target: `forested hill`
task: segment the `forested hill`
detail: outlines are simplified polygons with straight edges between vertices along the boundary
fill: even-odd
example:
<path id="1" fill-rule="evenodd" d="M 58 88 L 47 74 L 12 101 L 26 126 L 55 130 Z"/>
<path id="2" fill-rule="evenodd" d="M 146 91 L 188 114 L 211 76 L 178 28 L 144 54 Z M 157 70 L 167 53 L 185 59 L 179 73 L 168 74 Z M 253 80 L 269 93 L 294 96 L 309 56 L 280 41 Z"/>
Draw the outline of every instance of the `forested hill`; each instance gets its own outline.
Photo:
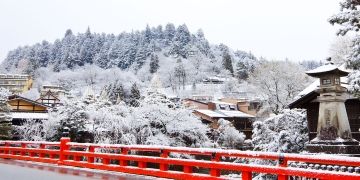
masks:
<path id="1" fill-rule="evenodd" d="M 133 67 L 135 70 L 141 68 L 148 57 L 159 52 L 166 56 L 170 56 L 176 58 L 188 58 L 191 56 L 199 56 L 210 59 L 216 58 L 216 53 L 204 36 L 203 30 L 199 30 L 194 34 L 190 33 L 185 23 L 176 27 L 170 23 L 164 27 L 160 26 L 154 27 L 147 26 L 145 30 L 140 31 L 124 32 L 119 35 L 91 33 L 89 27 L 85 33 L 73 34 L 72 30 L 67 30 L 64 37 L 52 43 L 46 41 L 30 46 L 20 47 L 9 52 L 1 67 L 8 71 L 16 70 L 17 72 L 28 73 L 32 73 L 40 67 L 51 67 L 56 72 L 66 69 L 70 69 L 87 64 L 94 64 L 105 69 L 114 67 L 118 67 L 122 69 Z M 224 44 L 216 47 L 220 52 L 229 50 Z M 256 59 L 251 54 L 238 52 L 237 55 L 242 56 L 248 56 L 252 59 Z"/>

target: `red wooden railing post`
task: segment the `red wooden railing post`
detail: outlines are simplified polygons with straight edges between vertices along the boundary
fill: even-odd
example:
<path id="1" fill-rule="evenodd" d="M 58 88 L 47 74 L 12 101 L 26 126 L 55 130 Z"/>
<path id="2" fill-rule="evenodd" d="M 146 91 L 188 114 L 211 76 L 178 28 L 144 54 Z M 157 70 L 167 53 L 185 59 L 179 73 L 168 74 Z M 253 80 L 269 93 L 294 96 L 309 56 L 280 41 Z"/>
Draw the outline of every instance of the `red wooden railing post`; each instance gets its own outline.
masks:
<path id="1" fill-rule="evenodd" d="M 241 173 L 242 180 L 251 180 L 252 178 L 252 172 L 244 171 Z"/>
<path id="2" fill-rule="evenodd" d="M 281 154 L 279 155 L 278 166 L 283 167 L 287 167 L 287 160 L 283 154 Z M 288 180 L 288 175 L 284 175 L 280 174 L 278 176 L 278 180 Z"/>
<path id="3" fill-rule="evenodd" d="M 106 165 L 110 164 L 110 159 L 107 158 L 103 158 L 102 161 L 102 163 Z"/>
<path id="4" fill-rule="evenodd" d="M 41 149 L 45 149 L 46 145 L 42 144 L 40 144 L 39 148 Z M 42 158 L 46 157 L 45 156 L 45 154 L 43 153 L 39 153 L 39 157 Z"/>
<path id="5" fill-rule="evenodd" d="M 27 148 L 27 144 L 23 143 L 21 143 L 22 152 L 21 150 L 20 154 L 21 156 L 25 156 L 26 155 L 25 148 Z"/>
<path id="6" fill-rule="evenodd" d="M 169 152 L 165 150 L 162 150 L 161 148 L 160 157 L 164 158 L 168 158 L 169 154 Z M 168 164 L 165 164 L 161 163 L 160 166 L 160 170 L 163 171 L 167 171 L 168 169 Z"/>
<path id="7" fill-rule="evenodd" d="M 210 175 L 212 176 L 219 177 L 220 175 L 220 170 L 218 169 L 210 169 Z M 216 153 L 213 153 L 211 159 L 211 161 L 219 162 L 220 160 L 220 156 L 216 155 Z"/>
<path id="8" fill-rule="evenodd" d="M 128 161 L 126 160 L 120 160 L 120 166 L 127 166 L 128 165 Z M 127 155 L 129 150 L 125 148 L 121 148 L 121 154 L 126 155 Z"/>
<path id="9" fill-rule="evenodd" d="M 10 147 L 10 143 L 6 142 L 5 143 L 4 145 L 6 148 Z M 7 149 L 8 150 L 4 150 L 4 154 L 9 154 L 10 151 Z"/>
<path id="10" fill-rule="evenodd" d="M 88 152 L 93 154 L 95 152 L 95 148 L 93 146 L 89 146 L 88 151 Z M 87 162 L 90 163 L 94 163 L 94 157 L 92 157 L 88 156 L 87 158 Z"/>
<path id="11" fill-rule="evenodd" d="M 147 167 L 147 163 L 142 161 L 138 161 L 138 167 L 141 168 L 146 168 Z"/>
<path id="12" fill-rule="evenodd" d="M 66 137 L 62 137 L 60 140 L 60 144 L 59 159 L 58 163 L 59 165 L 63 165 L 64 160 L 68 159 L 67 158 L 67 157 L 64 153 L 64 151 L 68 151 L 70 148 L 70 146 L 66 144 L 69 142 L 70 142 L 70 138 Z"/>
<path id="13" fill-rule="evenodd" d="M 12 155 L 16 155 L 17 153 L 17 151 L 16 150 L 12 150 L 11 153 Z"/>
<path id="14" fill-rule="evenodd" d="M 192 173 L 193 171 L 193 167 L 191 166 L 183 166 L 183 172 L 186 173 Z"/>

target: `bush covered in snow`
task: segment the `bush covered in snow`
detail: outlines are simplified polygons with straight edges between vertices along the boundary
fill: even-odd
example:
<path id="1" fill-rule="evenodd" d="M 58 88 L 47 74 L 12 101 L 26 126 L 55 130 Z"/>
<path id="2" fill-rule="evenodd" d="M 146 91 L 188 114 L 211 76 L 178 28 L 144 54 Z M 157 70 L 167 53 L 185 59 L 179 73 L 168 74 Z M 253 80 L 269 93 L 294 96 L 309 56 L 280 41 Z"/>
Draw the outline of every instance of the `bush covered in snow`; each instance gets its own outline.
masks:
<path id="1" fill-rule="evenodd" d="M 115 104 L 111 102 L 99 99 L 90 101 L 85 98 L 76 98 L 65 101 L 64 105 L 50 112 L 49 120 L 41 123 L 35 123 L 31 121 L 26 121 L 24 126 L 22 126 L 17 129 L 19 133 L 23 134 L 22 140 L 57 140 L 61 137 L 65 127 L 69 128 L 71 141 L 84 142 L 128 144 L 161 145 L 174 146 L 199 147 L 205 147 L 210 146 L 210 141 L 206 134 L 209 129 L 188 110 L 183 108 L 178 108 L 162 94 L 155 92 L 150 92 L 140 103 L 138 107 L 129 106 L 122 102 Z"/>
<path id="2" fill-rule="evenodd" d="M 216 142 L 218 145 L 219 146 L 223 148 L 236 149 L 240 149 L 243 144 L 245 139 L 245 135 L 237 130 L 235 128 L 232 124 L 232 123 L 228 121 L 223 119 L 219 119 L 218 124 L 219 122 L 219 127 L 215 130 L 214 130 L 213 134 L 217 133 L 216 134 L 218 137 Z"/>
<path id="3" fill-rule="evenodd" d="M 0 89 L 0 140 L 2 140 L 11 139 L 12 135 L 11 134 L 12 129 L 11 126 L 11 121 L 10 108 L 8 104 L 7 103 L 8 95 L 9 97 L 10 93 L 7 89 L 1 88 Z"/>
<path id="4" fill-rule="evenodd" d="M 308 141 L 306 114 L 302 111 L 292 110 L 285 109 L 281 114 L 269 118 L 264 121 L 256 121 L 253 125 L 253 130 L 252 141 L 255 151 L 277 152 L 288 153 L 297 153 L 303 150 L 306 142 Z"/>

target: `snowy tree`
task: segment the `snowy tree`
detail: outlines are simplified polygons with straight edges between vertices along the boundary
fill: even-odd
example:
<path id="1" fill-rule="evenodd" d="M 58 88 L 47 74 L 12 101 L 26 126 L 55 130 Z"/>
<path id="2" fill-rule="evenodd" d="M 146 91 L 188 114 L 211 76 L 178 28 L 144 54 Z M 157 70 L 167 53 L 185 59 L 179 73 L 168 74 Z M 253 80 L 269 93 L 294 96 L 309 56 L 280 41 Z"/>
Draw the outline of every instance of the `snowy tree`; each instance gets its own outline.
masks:
<path id="1" fill-rule="evenodd" d="M 150 73 L 156 73 L 160 66 L 159 63 L 159 58 L 156 54 L 152 54 L 150 58 Z"/>
<path id="2" fill-rule="evenodd" d="M 244 143 L 245 135 L 237 130 L 235 128 L 232 124 L 232 123 L 228 121 L 223 119 L 219 119 L 218 123 L 219 125 L 219 127 L 215 130 L 218 137 L 217 140 L 218 145 L 223 148 L 238 149 L 240 149 L 241 145 Z"/>
<path id="3" fill-rule="evenodd" d="M 236 77 L 240 80 L 247 80 L 249 76 L 249 73 L 247 68 L 245 64 L 244 63 L 244 62 L 239 61 L 238 63 L 237 61 L 236 68 Z"/>
<path id="4" fill-rule="evenodd" d="M 185 68 L 181 60 L 177 63 L 177 65 L 174 70 L 174 76 L 177 80 L 179 85 L 178 87 L 180 87 L 180 85 L 182 85 L 184 90 L 185 87 L 186 79 L 187 76 Z"/>
<path id="5" fill-rule="evenodd" d="M 121 102 L 121 101 L 125 101 L 125 91 L 122 84 L 119 80 L 117 80 L 113 83 L 111 83 L 107 85 L 106 84 L 102 90 L 101 95 L 102 98 L 107 100 L 111 102 L 113 104 L 117 104 Z"/>
<path id="6" fill-rule="evenodd" d="M 133 83 L 132 87 L 131 88 L 130 96 L 129 99 L 130 97 L 129 102 L 130 106 L 137 107 L 138 107 L 140 103 L 139 101 L 141 97 L 140 92 L 136 83 Z"/>
<path id="7" fill-rule="evenodd" d="M 229 53 L 228 52 L 224 52 L 222 63 L 223 67 L 227 70 L 233 75 L 234 71 L 232 63 L 232 59 Z"/>
<path id="8" fill-rule="evenodd" d="M 20 140 L 27 141 L 44 141 L 45 139 L 43 133 L 44 135 L 43 125 L 42 127 L 41 121 L 32 119 L 28 119 L 24 121 L 23 121 L 21 125 L 22 126 L 15 126 L 14 129 L 17 135 L 18 133 Z"/>
<path id="9" fill-rule="evenodd" d="M 347 57 L 350 53 L 352 48 L 351 49 L 352 42 L 351 38 L 348 36 L 337 36 L 334 42 L 331 44 L 330 49 L 329 49 L 332 62 L 333 62 L 340 65 L 346 62 L 347 61 Z"/>
<path id="10" fill-rule="evenodd" d="M 341 26 L 336 35 L 340 35 L 344 36 L 350 32 L 354 33 L 354 37 L 352 41 L 351 48 L 350 52 L 348 53 L 347 58 L 349 61 L 349 66 L 354 69 L 353 73 L 349 75 L 350 79 L 349 78 L 351 86 L 350 89 L 356 93 L 360 90 L 358 89 L 359 85 L 360 73 L 359 74 L 360 67 L 360 35 L 358 32 L 360 28 L 360 12 L 359 8 L 360 4 L 360 1 L 350 0 L 343 0 L 340 4 L 340 12 L 337 14 L 330 17 L 329 21 L 332 25 L 337 24 Z"/>
<path id="11" fill-rule="evenodd" d="M 305 70 L 312 70 L 322 65 L 322 62 L 321 61 L 311 60 L 304 60 L 300 62 L 300 64 L 304 69 Z"/>
<path id="12" fill-rule="evenodd" d="M 8 97 L 10 94 L 10 93 L 7 89 L 1 88 L 0 89 L 0 140 L 8 140 L 12 138 L 12 132 L 11 120 L 12 120 L 10 112 L 10 107 L 7 102 L 8 101 Z"/>
<path id="13" fill-rule="evenodd" d="M 177 55 L 183 58 L 187 58 L 189 54 L 188 53 L 188 44 L 189 44 L 191 40 L 191 36 L 189 31 L 186 25 L 184 24 L 179 26 L 178 25 L 173 41 L 172 49 L 170 53 L 170 54 Z"/>
<path id="14" fill-rule="evenodd" d="M 169 23 L 165 26 L 164 34 L 165 38 L 165 43 L 166 45 L 170 45 L 174 37 L 176 32 L 176 29 L 174 25 L 175 24 Z"/>
<path id="15" fill-rule="evenodd" d="M 290 153 L 298 153 L 304 150 L 305 144 L 308 140 L 308 135 L 306 115 L 304 111 L 290 110 L 286 109 L 280 114 L 276 116 L 268 118 L 264 121 L 256 121 L 253 125 L 253 130 L 252 141 L 255 151 L 273 152 Z"/>
<path id="16" fill-rule="evenodd" d="M 254 72 L 251 76 L 251 81 L 255 82 L 258 87 L 260 92 L 264 97 L 267 101 L 268 105 L 271 109 L 273 113 L 278 114 L 282 109 L 286 108 L 288 104 L 292 101 L 299 92 L 303 90 L 305 86 L 309 83 L 309 77 L 307 77 L 301 67 L 298 65 L 289 61 L 267 61 L 269 62 L 264 62 L 256 68 Z"/>
<path id="17" fill-rule="evenodd" d="M 52 121 L 57 121 L 59 124 L 59 129 L 57 129 L 57 132 L 54 138 L 57 139 L 61 138 L 65 127 L 69 129 L 69 136 L 73 142 L 84 142 L 85 137 L 84 136 L 86 132 L 86 125 L 88 122 L 90 114 L 86 110 L 86 109 L 88 105 L 86 102 L 81 99 L 73 99 L 71 100 L 64 101 L 63 106 L 59 106 L 56 111 L 52 111 L 54 112 L 50 113 L 51 116 L 48 118 Z"/>

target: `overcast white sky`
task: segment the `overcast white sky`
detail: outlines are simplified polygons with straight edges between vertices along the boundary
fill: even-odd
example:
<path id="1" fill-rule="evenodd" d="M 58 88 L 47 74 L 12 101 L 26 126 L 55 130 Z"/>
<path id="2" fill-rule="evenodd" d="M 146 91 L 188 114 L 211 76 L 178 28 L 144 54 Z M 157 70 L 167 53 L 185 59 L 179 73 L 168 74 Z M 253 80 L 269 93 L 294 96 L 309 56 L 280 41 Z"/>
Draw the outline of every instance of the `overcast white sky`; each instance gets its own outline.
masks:
<path id="1" fill-rule="evenodd" d="M 75 32 L 84 32 L 88 26 L 94 32 L 119 33 L 123 31 L 140 30 L 144 29 L 146 25 L 155 26 L 171 22 L 177 25 L 186 23 L 191 32 L 196 32 L 197 29 L 202 28 L 210 43 L 223 43 L 233 48 L 252 52 L 257 56 L 262 56 L 272 59 L 283 59 L 287 57 L 292 60 L 315 59 L 323 59 L 328 56 L 328 49 L 335 36 L 336 27 L 332 27 L 327 21 L 330 16 L 339 11 L 339 0 L 203 0 L 0 0 L 0 62 L 6 57 L 7 52 L 19 46 L 30 45 L 45 39 L 51 42 L 64 36 L 65 30 L 70 28 Z"/>

